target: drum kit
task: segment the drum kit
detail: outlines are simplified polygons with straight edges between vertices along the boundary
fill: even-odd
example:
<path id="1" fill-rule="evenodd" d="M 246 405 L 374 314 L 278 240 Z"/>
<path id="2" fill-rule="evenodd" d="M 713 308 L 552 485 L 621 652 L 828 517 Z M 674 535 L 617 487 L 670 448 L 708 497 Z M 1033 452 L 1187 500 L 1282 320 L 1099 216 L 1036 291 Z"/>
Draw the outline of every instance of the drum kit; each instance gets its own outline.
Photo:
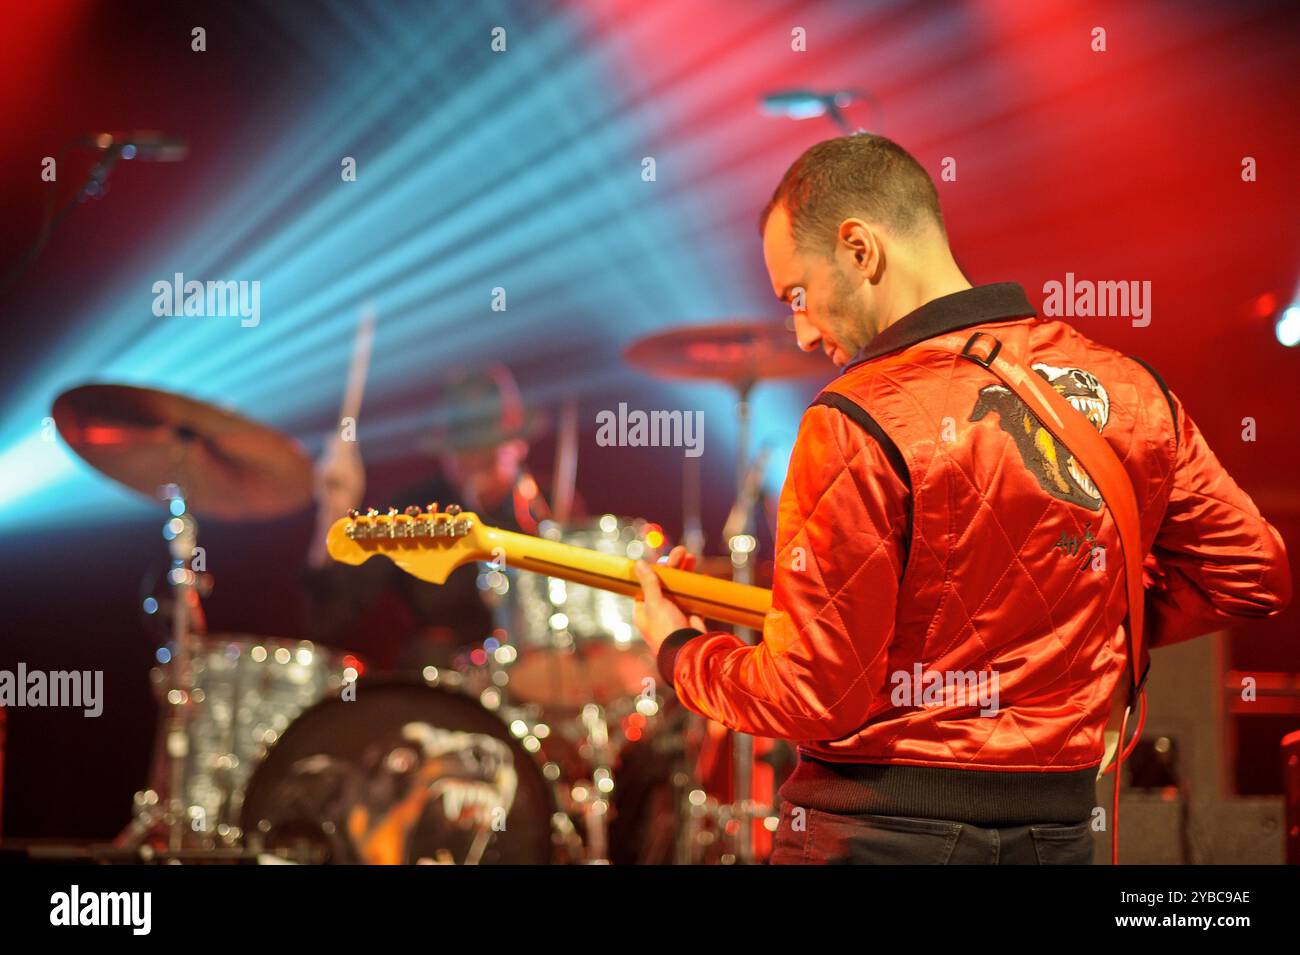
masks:
<path id="1" fill-rule="evenodd" d="M 426 666 L 419 675 L 371 674 L 357 654 L 304 641 L 256 635 L 208 633 L 201 600 L 211 585 L 198 548 L 199 517 L 258 522 L 302 511 L 313 499 L 312 463 L 298 442 L 234 413 L 177 394 L 123 385 L 88 385 L 65 392 L 54 403 L 53 418 L 66 444 L 101 474 L 160 502 L 169 550 L 170 634 L 151 673 L 161 714 L 149 786 L 136 794 L 133 818 L 114 844 L 118 851 L 157 860 L 433 864 L 654 862 L 697 863 L 756 861 L 756 834 L 773 828 L 771 793 L 752 797 L 753 739 L 736 735 L 732 754 L 724 731 L 684 711 L 657 676 L 655 661 L 633 625 L 633 601 L 627 597 L 499 564 L 480 563 L 478 582 L 497 627 L 449 667 Z M 822 366 L 790 348 L 789 333 L 778 324 L 736 322 L 675 331 L 641 340 L 626 353 L 632 365 L 659 376 L 724 382 L 737 390 L 741 431 L 738 509 L 751 511 L 754 484 L 747 442 L 749 392 L 762 379 L 824 373 Z M 662 530 L 654 523 L 607 514 L 592 522 L 542 523 L 539 536 L 608 554 L 652 560 L 668 549 Z M 739 540 L 752 531 L 747 513 L 729 524 L 732 575 L 752 581 L 754 548 Z M 715 767 L 731 756 L 729 778 L 719 784 Z"/>

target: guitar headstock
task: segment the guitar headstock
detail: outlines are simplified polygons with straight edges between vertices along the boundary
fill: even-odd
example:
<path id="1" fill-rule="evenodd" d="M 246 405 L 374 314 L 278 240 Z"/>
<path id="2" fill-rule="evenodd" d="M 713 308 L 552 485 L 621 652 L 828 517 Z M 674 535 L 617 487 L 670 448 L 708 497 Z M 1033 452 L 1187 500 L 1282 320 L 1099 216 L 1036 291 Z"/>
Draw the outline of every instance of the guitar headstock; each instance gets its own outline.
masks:
<path id="1" fill-rule="evenodd" d="M 331 526 L 327 538 L 327 550 L 334 560 L 353 565 L 361 564 L 376 554 L 386 556 L 406 572 L 426 581 L 442 584 L 458 566 L 486 557 L 486 550 L 480 538 L 483 526 L 475 514 L 461 511 L 457 505 L 448 505 L 443 511 L 434 503 L 425 508 L 410 506 L 400 511 L 393 507 L 382 513 L 373 508 L 363 512 L 354 510 Z"/>

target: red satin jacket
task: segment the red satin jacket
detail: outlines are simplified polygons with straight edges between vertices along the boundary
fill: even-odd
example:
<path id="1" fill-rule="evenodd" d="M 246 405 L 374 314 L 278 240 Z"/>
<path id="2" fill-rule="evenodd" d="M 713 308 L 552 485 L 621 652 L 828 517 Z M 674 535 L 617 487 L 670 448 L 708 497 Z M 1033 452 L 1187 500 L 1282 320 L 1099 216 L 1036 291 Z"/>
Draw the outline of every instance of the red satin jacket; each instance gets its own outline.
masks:
<path id="1" fill-rule="evenodd" d="M 833 811 L 871 811 L 999 824 L 1078 821 L 1090 812 L 1112 692 L 1126 669 L 1124 563 L 1115 526 L 1085 471 L 992 372 L 959 357 L 907 347 L 960 328 L 992 334 L 1088 417 L 1119 455 L 1136 490 L 1146 556 L 1147 643 L 1154 649 L 1220 628 L 1237 618 L 1272 616 L 1290 600 L 1290 576 L 1282 539 L 1222 467 L 1181 403 L 1148 366 L 1090 340 L 1064 322 L 1037 318 L 1019 285 L 1000 282 L 936 299 L 886 329 L 809 408 L 803 417 L 780 502 L 772 606 L 759 643 L 750 647 L 728 632 L 679 631 L 664 644 L 659 662 L 686 708 L 742 732 L 797 741 L 801 763 L 781 794 L 793 803 Z"/>

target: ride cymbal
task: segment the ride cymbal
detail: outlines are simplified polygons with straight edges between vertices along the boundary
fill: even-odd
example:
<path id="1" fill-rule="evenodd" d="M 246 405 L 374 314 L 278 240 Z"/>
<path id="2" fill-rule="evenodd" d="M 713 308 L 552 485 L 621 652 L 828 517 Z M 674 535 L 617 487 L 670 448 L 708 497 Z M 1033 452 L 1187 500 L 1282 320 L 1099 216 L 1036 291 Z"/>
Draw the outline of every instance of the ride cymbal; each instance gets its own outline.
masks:
<path id="1" fill-rule="evenodd" d="M 312 464 L 298 442 L 268 427 L 194 399 L 162 391 L 131 386 L 99 384 L 76 387 L 57 397 L 52 413 L 59 432 L 75 452 L 98 471 L 129 488 L 153 498 L 160 484 L 177 484 L 181 489 L 188 508 L 201 516 L 250 521 L 278 517 L 305 507 L 312 499 Z"/>
<path id="2" fill-rule="evenodd" d="M 792 333 L 782 322 L 741 320 L 676 328 L 641 338 L 626 348 L 624 358 L 632 365 L 658 378 L 719 381 L 743 390 L 760 380 L 829 376 L 831 370 L 822 355 L 801 352 Z"/>

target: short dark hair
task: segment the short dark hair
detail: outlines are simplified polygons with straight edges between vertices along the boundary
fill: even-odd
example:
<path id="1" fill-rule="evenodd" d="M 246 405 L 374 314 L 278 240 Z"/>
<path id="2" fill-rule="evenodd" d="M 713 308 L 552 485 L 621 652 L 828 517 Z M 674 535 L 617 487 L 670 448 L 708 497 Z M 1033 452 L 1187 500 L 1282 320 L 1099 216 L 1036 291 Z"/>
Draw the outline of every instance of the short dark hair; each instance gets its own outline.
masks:
<path id="1" fill-rule="evenodd" d="M 900 235 L 913 235 L 928 222 L 936 223 L 942 235 L 946 234 L 934 182 L 918 161 L 898 144 L 880 135 L 859 133 L 819 142 L 804 152 L 787 170 L 760 216 L 759 230 L 762 235 L 773 209 L 782 202 L 786 205 L 796 246 L 827 250 L 834 244 L 835 231 L 844 219 L 855 216 L 881 224 Z"/>

